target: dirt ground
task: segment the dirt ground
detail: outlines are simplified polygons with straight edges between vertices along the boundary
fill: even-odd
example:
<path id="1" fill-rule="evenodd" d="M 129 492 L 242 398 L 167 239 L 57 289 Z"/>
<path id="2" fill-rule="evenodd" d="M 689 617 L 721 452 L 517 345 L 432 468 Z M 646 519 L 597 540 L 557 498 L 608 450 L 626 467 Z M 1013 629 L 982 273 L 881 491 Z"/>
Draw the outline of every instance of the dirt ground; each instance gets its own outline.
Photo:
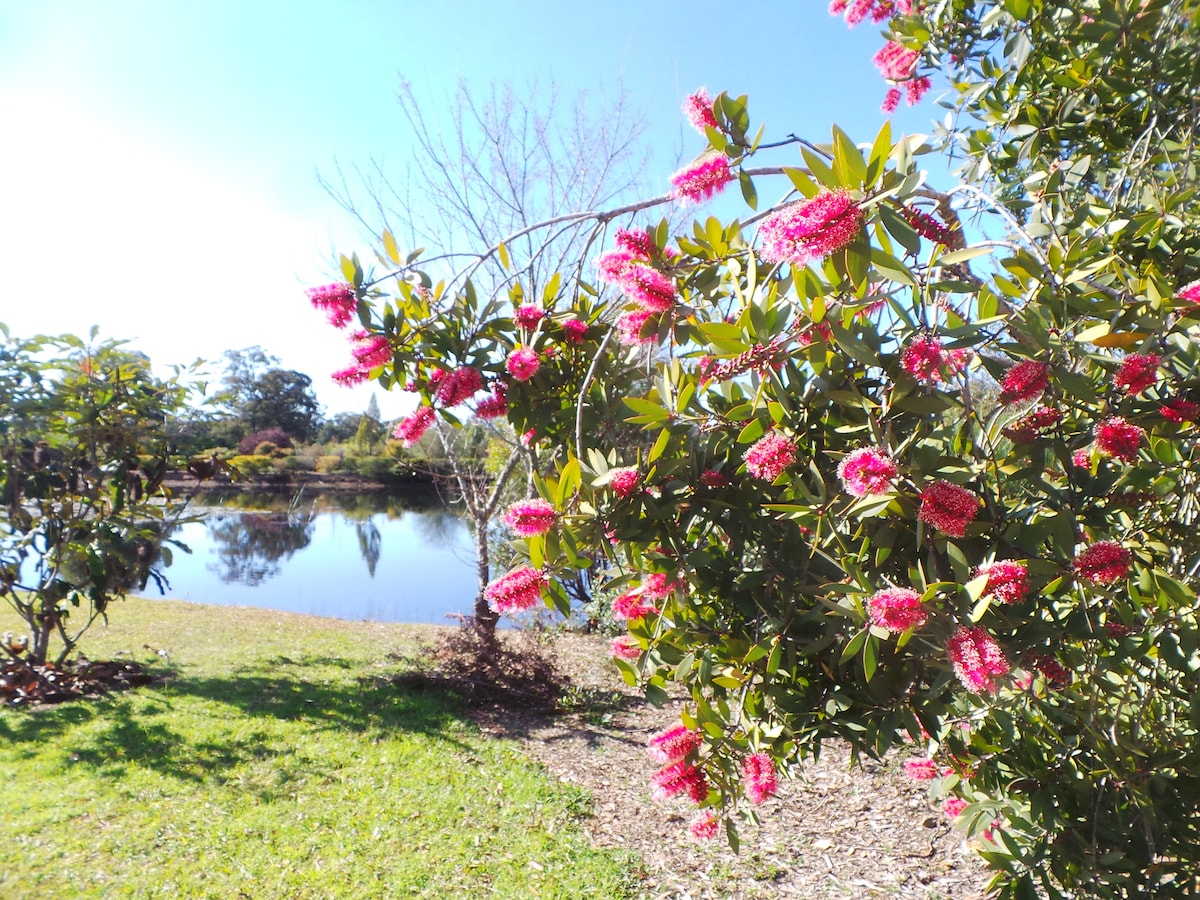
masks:
<path id="1" fill-rule="evenodd" d="M 741 853 L 734 854 L 722 837 L 700 844 L 686 833 L 696 809 L 683 799 L 660 802 L 651 799 L 650 778 L 657 767 L 644 750 L 650 735 L 678 723 L 679 706 L 652 706 L 622 682 L 607 657 L 607 639 L 563 634 L 553 640 L 562 670 L 570 673 L 576 687 L 565 700 L 566 713 L 554 717 L 496 709 L 478 711 L 478 722 L 485 732 L 519 741 L 528 755 L 561 780 L 581 786 L 594 796 L 593 816 L 584 824 L 596 845 L 634 851 L 644 862 L 644 897 L 656 900 L 696 900 L 714 898 L 954 898 L 960 900 L 986 897 L 987 870 L 928 797 L 924 787 L 900 774 L 900 759 L 851 769 L 848 748 L 831 745 L 793 781 L 781 780 L 778 796 L 758 807 L 760 823 L 741 826 Z"/>

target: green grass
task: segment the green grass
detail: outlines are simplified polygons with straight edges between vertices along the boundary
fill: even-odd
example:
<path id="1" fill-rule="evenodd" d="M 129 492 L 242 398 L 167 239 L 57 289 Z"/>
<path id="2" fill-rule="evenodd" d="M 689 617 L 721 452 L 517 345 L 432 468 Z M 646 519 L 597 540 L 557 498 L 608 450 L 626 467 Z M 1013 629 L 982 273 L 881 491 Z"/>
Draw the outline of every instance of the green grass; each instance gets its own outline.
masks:
<path id="1" fill-rule="evenodd" d="M 577 826 L 591 803 L 587 794 L 551 780 L 506 743 L 479 736 L 452 699 L 395 687 L 390 681 L 425 630 L 413 626 L 341 622 L 260 610 L 132 599 L 114 606 L 112 624 L 88 635 L 81 647 L 91 659 L 128 657 L 174 673 L 164 685 L 36 710 L 0 709 L 0 897 L 378 898 L 397 897 L 622 897 L 636 894 L 633 860 L 591 848 Z M 17 619 L 2 611 L 0 629 L 17 628 Z M 145 646 L 169 652 L 166 665 Z"/>

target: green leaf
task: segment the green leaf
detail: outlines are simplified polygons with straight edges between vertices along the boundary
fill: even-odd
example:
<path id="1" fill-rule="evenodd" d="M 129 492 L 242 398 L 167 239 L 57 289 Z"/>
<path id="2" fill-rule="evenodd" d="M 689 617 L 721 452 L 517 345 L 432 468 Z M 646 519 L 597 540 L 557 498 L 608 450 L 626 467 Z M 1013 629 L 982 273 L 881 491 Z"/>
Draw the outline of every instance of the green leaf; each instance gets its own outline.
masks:
<path id="1" fill-rule="evenodd" d="M 834 171 L 820 156 L 806 148 L 802 148 L 801 153 L 813 178 L 827 187 L 834 188 L 839 188 L 844 186 Z"/>
<path id="2" fill-rule="evenodd" d="M 398 247 L 394 237 L 389 230 L 384 230 L 382 237 L 383 246 L 388 259 L 394 264 L 399 264 L 400 260 L 400 256 Z"/>
<path id="3" fill-rule="evenodd" d="M 506 271 L 511 271 L 511 263 L 507 249 L 505 244 L 502 242 L 497 245 L 497 251 L 502 267 Z"/>
<path id="4" fill-rule="evenodd" d="M 740 444 L 752 443 L 762 437 L 765 431 L 763 424 L 760 420 L 756 418 L 747 423 L 738 435 L 737 442 Z"/>
<path id="5" fill-rule="evenodd" d="M 661 422 L 670 419 L 670 412 L 657 402 L 638 397 L 626 397 L 622 402 L 639 415 L 639 422 Z M 628 422 L 634 419 L 627 419 Z"/>
<path id="6" fill-rule="evenodd" d="M 757 194 L 756 189 L 751 178 L 745 170 L 740 170 L 738 176 L 739 184 L 744 199 L 747 204 L 752 210 L 757 209 Z"/>
<path id="7" fill-rule="evenodd" d="M 868 186 L 874 185 L 882 175 L 892 151 L 891 130 L 891 120 L 886 118 L 874 142 L 868 163 L 865 181 Z"/>
<path id="8" fill-rule="evenodd" d="M 937 264 L 943 266 L 947 266 L 965 262 L 974 258 L 992 253 L 994 248 L 985 246 L 981 247 L 976 246 L 954 251 L 944 254 L 937 259 Z"/>
<path id="9" fill-rule="evenodd" d="M 834 166 L 839 175 L 843 185 L 849 187 L 860 187 L 866 179 L 867 173 L 867 167 L 858 148 L 850 137 L 835 124 L 832 129 L 834 154 Z"/>
<path id="10" fill-rule="evenodd" d="M 799 192 L 807 198 L 810 198 L 820 193 L 820 188 L 803 170 L 793 167 L 784 167 L 784 173 Z"/>

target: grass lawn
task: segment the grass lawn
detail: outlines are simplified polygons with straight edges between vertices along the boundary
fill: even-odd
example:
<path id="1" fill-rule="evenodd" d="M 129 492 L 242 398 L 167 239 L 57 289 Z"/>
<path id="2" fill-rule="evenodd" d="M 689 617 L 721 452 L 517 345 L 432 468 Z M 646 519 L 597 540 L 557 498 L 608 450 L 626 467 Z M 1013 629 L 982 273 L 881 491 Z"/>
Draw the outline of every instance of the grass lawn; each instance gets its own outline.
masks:
<path id="1" fill-rule="evenodd" d="M 452 699 L 400 689 L 387 683 L 428 630 L 419 626 L 342 622 L 263 610 L 132 599 L 113 605 L 111 626 L 90 631 L 81 648 L 94 660 L 127 657 L 173 673 L 166 684 L 35 710 L 0 708 L 0 897 L 85 897 L 342 898 L 433 897 L 625 897 L 637 894 L 636 861 L 590 847 L 577 822 L 590 808 L 587 794 L 549 778 L 508 744 L 479 736 Z M 8 609 L 0 611 L 0 630 L 22 630 Z M 170 653 L 165 664 L 148 647 Z"/>

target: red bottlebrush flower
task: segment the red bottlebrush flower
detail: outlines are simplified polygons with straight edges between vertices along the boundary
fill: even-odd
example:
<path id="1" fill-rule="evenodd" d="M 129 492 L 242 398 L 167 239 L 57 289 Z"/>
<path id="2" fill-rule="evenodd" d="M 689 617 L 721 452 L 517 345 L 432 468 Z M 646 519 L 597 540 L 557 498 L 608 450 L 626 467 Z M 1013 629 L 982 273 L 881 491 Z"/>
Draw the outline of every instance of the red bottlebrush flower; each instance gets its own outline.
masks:
<path id="1" fill-rule="evenodd" d="M 434 421 L 435 413 L 432 407 L 422 406 L 409 416 L 401 420 L 395 428 L 393 436 L 402 442 L 405 447 L 410 447 L 418 441 Z"/>
<path id="2" fill-rule="evenodd" d="M 966 800 L 953 796 L 946 799 L 943 804 L 943 811 L 946 816 L 953 819 L 960 815 L 965 808 L 969 805 Z"/>
<path id="3" fill-rule="evenodd" d="M 618 338 L 620 342 L 629 345 L 651 343 L 655 342 L 655 332 L 653 328 L 646 334 L 646 326 L 652 320 L 657 321 L 657 315 L 646 308 L 625 313 L 618 317 L 617 323 Z"/>
<path id="4" fill-rule="evenodd" d="M 1132 567 L 1132 553 L 1113 540 L 1105 540 L 1090 545 L 1078 554 L 1073 560 L 1072 567 L 1076 575 L 1089 583 L 1101 585 L 1111 584 L 1122 580 L 1126 577 Z"/>
<path id="5" fill-rule="evenodd" d="M 700 483 L 704 486 L 710 488 L 722 488 L 731 485 L 730 479 L 720 472 L 715 470 L 706 470 L 700 476 Z"/>
<path id="6" fill-rule="evenodd" d="M 644 602 L 641 589 L 635 589 L 617 596 L 612 602 L 611 609 L 614 619 L 623 620 L 635 620 L 643 618 L 648 615 L 656 615 L 660 612 L 656 607 Z"/>
<path id="7" fill-rule="evenodd" d="M 1057 689 L 1067 688 L 1070 684 L 1072 679 L 1070 671 L 1056 660 L 1047 655 L 1036 655 L 1030 660 L 1030 664 L 1040 673 L 1050 687 Z"/>
<path id="8" fill-rule="evenodd" d="M 522 382 L 527 381 L 535 375 L 540 368 L 541 362 L 539 354 L 533 349 L 529 347 L 518 347 L 509 354 L 506 363 L 506 368 L 515 380 Z"/>
<path id="9" fill-rule="evenodd" d="M 948 357 L 940 340 L 931 335 L 922 335 L 913 339 L 904 350 L 901 357 L 901 366 L 920 383 L 933 384 L 942 380 L 942 369 L 947 365 Z"/>
<path id="10" fill-rule="evenodd" d="M 610 655 L 615 658 L 627 661 L 635 661 L 641 658 L 642 649 L 636 638 L 629 635 L 622 635 L 613 639 L 610 643 Z"/>
<path id="11" fill-rule="evenodd" d="M 676 300 L 675 284 L 671 279 L 656 269 L 642 265 L 632 265 L 623 274 L 619 283 L 622 290 L 644 310 L 653 313 L 666 312 L 674 307 Z"/>
<path id="12" fill-rule="evenodd" d="M 752 476 L 771 483 L 782 474 L 784 470 L 796 460 L 796 449 L 793 443 L 779 433 L 772 433 L 761 438 L 746 451 L 745 458 L 747 470 Z"/>
<path id="13" fill-rule="evenodd" d="M 684 761 L 680 761 L 667 766 L 652 776 L 652 781 L 655 786 L 653 797 L 657 800 L 663 800 L 685 794 L 698 804 L 706 799 L 708 792 L 707 780 L 704 772 L 695 766 Z"/>
<path id="14" fill-rule="evenodd" d="M 522 304 L 514 313 L 514 322 L 520 327 L 529 330 L 535 329 L 545 316 L 544 310 L 539 306 L 532 304 Z"/>
<path id="15" fill-rule="evenodd" d="M 999 397 L 1001 403 L 1010 404 L 1034 398 L 1043 394 L 1049 384 L 1049 368 L 1048 364 L 1032 360 L 1023 360 L 1008 370 L 1001 382 L 1001 389 Z"/>
<path id="16" fill-rule="evenodd" d="M 1200 304 L 1200 281 L 1194 281 L 1178 291 L 1176 297 L 1193 303 Z"/>
<path id="17" fill-rule="evenodd" d="M 934 760 L 926 758 L 913 758 L 903 761 L 902 770 L 906 776 L 918 781 L 929 781 L 939 776 L 938 767 Z"/>
<path id="18" fill-rule="evenodd" d="M 562 322 L 562 328 L 566 342 L 575 345 L 579 345 L 584 342 L 589 326 L 584 322 L 578 319 L 570 319 Z"/>
<path id="19" fill-rule="evenodd" d="M 1175 423 L 1196 422 L 1200 415 L 1200 404 L 1181 398 L 1173 398 L 1164 402 L 1160 407 L 1160 413 L 1168 420 Z"/>
<path id="20" fill-rule="evenodd" d="M 1113 381 L 1117 387 L 1124 390 L 1131 395 L 1135 395 L 1154 385 L 1158 379 L 1157 371 L 1162 357 L 1152 354 L 1128 354 L 1122 361 L 1114 375 Z"/>
<path id="21" fill-rule="evenodd" d="M 687 829 L 694 840 L 705 842 L 714 840 L 719 832 L 720 820 L 710 809 L 699 812 Z"/>
<path id="22" fill-rule="evenodd" d="M 957 677 L 969 690 L 995 692 L 999 679 L 1010 671 L 1010 667 L 999 646 L 983 627 L 959 627 L 947 642 L 947 651 Z"/>
<path id="23" fill-rule="evenodd" d="M 1077 468 L 1090 469 L 1091 465 L 1091 453 L 1085 448 L 1081 448 L 1074 451 L 1072 455 L 1072 465 Z"/>
<path id="24" fill-rule="evenodd" d="M 678 583 L 665 573 L 653 573 L 646 577 L 641 588 L 642 593 L 645 598 L 651 600 L 663 600 L 676 590 Z"/>
<path id="25" fill-rule="evenodd" d="M 609 484 L 613 492 L 617 497 L 626 498 L 632 495 L 640 483 L 640 475 L 637 469 L 633 467 L 622 467 L 611 470 Z"/>
<path id="26" fill-rule="evenodd" d="M 1040 406 L 1014 422 L 1002 428 L 1002 433 L 1016 443 L 1027 443 L 1033 441 L 1043 432 L 1058 425 L 1062 420 L 1062 412 L 1056 408 Z"/>
<path id="27" fill-rule="evenodd" d="M 335 371 L 331 375 L 332 380 L 344 387 L 350 387 L 364 383 L 370 378 L 370 369 L 365 369 L 358 365 L 354 365 Z"/>
<path id="28" fill-rule="evenodd" d="M 550 530 L 555 524 L 557 514 L 553 506 L 544 499 L 536 498 L 518 502 L 512 505 L 502 516 L 503 521 L 507 524 L 520 536 L 529 537 L 540 535 Z"/>
<path id="29" fill-rule="evenodd" d="M 881 105 L 881 111 L 887 114 L 893 113 L 898 107 L 901 97 L 901 93 L 898 88 L 892 87 L 889 88 Z"/>
<path id="30" fill-rule="evenodd" d="M 910 79 L 904 82 L 906 103 L 911 106 L 919 103 L 923 96 L 931 88 L 931 82 L 929 78 L 924 76 L 918 76 Z"/>
<path id="31" fill-rule="evenodd" d="M 911 227 L 921 236 L 944 245 L 948 245 L 952 239 L 954 233 L 952 229 L 930 214 L 922 210 L 905 206 L 901 206 L 899 210 L 900 214 Z M 893 88 L 898 101 L 899 92 Z"/>
<path id="32" fill-rule="evenodd" d="M 1115 639 L 1119 639 L 1124 637 L 1131 633 L 1131 629 L 1127 626 L 1121 623 L 1107 623 L 1104 628 L 1105 635 L 1110 638 Z"/>
<path id="33" fill-rule="evenodd" d="M 700 732 L 679 725 L 658 733 L 649 739 L 647 752 L 654 761 L 664 765 L 682 761 L 698 749 L 703 741 Z"/>
<path id="34" fill-rule="evenodd" d="M 383 366 L 393 358 L 391 348 L 386 338 L 380 335 L 373 335 L 365 331 L 360 330 L 351 334 L 351 353 L 359 367 L 368 371 Z"/>
<path id="35" fill-rule="evenodd" d="M 703 135 L 709 127 L 719 130 L 719 124 L 713 112 L 713 102 L 707 93 L 706 89 L 702 87 L 685 99 L 682 105 L 682 111 L 689 122 L 697 131 Z"/>
<path id="36" fill-rule="evenodd" d="M 758 805 L 777 793 L 777 778 L 774 760 L 766 752 L 757 752 L 744 758 L 742 762 L 743 788 L 746 797 L 753 804 Z"/>
<path id="37" fill-rule="evenodd" d="M 326 314 L 330 323 L 335 327 L 342 328 L 352 320 L 357 310 L 357 300 L 353 286 L 347 283 L 338 283 L 308 289 L 307 294 L 313 306 Z"/>
<path id="38" fill-rule="evenodd" d="M 904 588 L 887 588 L 877 592 L 868 599 L 868 610 L 872 623 L 893 633 L 898 633 L 917 628 L 924 624 L 927 618 L 926 612 L 922 606 L 920 596 L 916 591 Z"/>
<path id="39" fill-rule="evenodd" d="M 609 283 L 619 283 L 629 268 L 641 261 L 634 256 L 628 249 L 617 249 L 606 251 L 598 256 L 595 262 L 598 276 L 602 281 Z"/>
<path id="40" fill-rule="evenodd" d="M 685 166 L 672 175 L 670 180 L 673 187 L 672 194 L 675 198 L 698 203 L 708 199 L 721 191 L 733 178 L 729 168 L 728 157 L 723 153 L 712 152 L 704 155 Z"/>
<path id="41" fill-rule="evenodd" d="M 469 399 L 480 390 L 482 383 L 482 378 L 479 372 L 473 368 L 464 366 L 442 374 L 437 380 L 434 396 L 435 403 L 441 407 L 448 408 L 455 406 Z"/>
<path id="42" fill-rule="evenodd" d="M 904 81 L 912 77 L 920 56 L 919 52 L 894 41 L 889 41 L 877 53 L 872 60 L 885 79 L 895 82 Z"/>
<path id="43" fill-rule="evenodd" d="M 1139 449 L 1145 438 L 1144 429 L 1127 422 L 1123 417 L 1112 417 L 1097 424 L 1094 431 L 1097 449 L 1103 454 L 1127 463 L 1131 463 L 1137 460 Z"/>
<path id="44" fill-rule="evenodd" d="M 966 527 L 974 518 L 977 513 L 979 504 L 978 498 L 971 491 L 943 480 L 937 480 L 927 486 L 920 494 L 921 504 L 917 518 L 952 537 L 962 537 Z"/>
<path id="45" fill-rule="evenodd" d="M 615 234 L 614 240 L 618 248 L 630 254 L 632 258 L 642 261 L 651 261 L 660 254 L 652 236 L 647 230 L 630 230 L 618 228 Z"/>
<path id="46" fill-rule="evenodd" d="M 497 612 L 504 614 L 531 609 L 540 600 L 543 586 L 548 582 L 548 578 L 543 571 L 529 567 L 521 567 L 488 584 L 485 590 L 485 596 Z"/>
<path id="47" fill-rule="evenodd" d="M 975 572 L 975 577 L 986 577 L 987 581 L 984 590 L 984 594 L 990 594 L 996 601 L 1006 604 L 1012 604 L 1020 602 L 1026 598 L 1030 590 L 1027 567 L 1022 563 L 1012 560 L 997 560 L 997 561 L 979 566 Z"/>
<path id="48" fill-rule="evenodd" d="M 506 385 L 502 382 L 495 382 L 492 387 L 492 394 L 476 403 L 475 415 L 482 419 L 492 419 L 507 416 L 508 408 L 506 393 Z"/>
<path id="49" fill-rule="evenodd" d="M 864 219 L 862 210 L 849 194 L 843 191 L 826 191 L 811 199 L 788 205 L 770 214 L 760 224 L 758 234 L 762 241 L 761 254 L 765 260 L 776 263 L 785 262 L 795 266 L 803 266 L 814 260 L 822 259 L 846 247 L 860 234 Z"/>
<path id="50" fill-rule="evenodd" d="M 847 492 L 856 497 L 886 493 L 892 487 L 892 480 L 898 475 L 898 469 L 895 463 L 885 451 L 874 447 L 864 447 L 855 450 L 845 456 L 838 466 L 837 473 Z"/>

